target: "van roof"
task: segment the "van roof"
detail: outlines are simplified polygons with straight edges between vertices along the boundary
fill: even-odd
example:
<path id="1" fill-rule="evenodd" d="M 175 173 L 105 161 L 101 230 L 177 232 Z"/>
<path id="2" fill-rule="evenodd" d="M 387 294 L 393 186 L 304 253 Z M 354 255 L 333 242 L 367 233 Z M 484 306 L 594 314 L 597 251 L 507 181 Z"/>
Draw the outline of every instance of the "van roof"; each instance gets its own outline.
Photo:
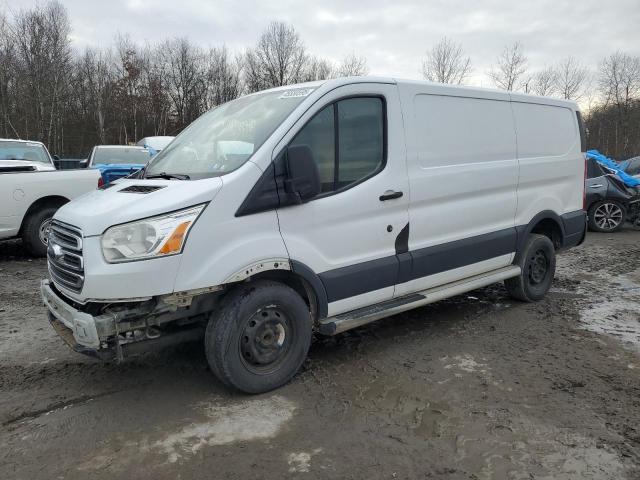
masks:
<path id="1" fill-rule="evenodd" d="M 505 99 L 509 97 L 512 101 L 528 103 L 533 103 L 562 106 L 577 110 L 579 109 L 576 102 L 569 100 L 534 95 L 491 88 L 477 87 L 446 84 L 442 84 L 425 80 L 414 80 L 389 77 L 369 76 L 356 76 L 354 77 L 342 77 L 333 79 L 309 82 L 283 86 L 274 88 L 269 90 L 284 90 L 294 88 L 318 88 L 322 86 L 326 89 L 330 89 L 338 87 L 342 85 L 362 83 L 380 83 L 395 84 L 401 86 L 409 86 L 418 90 L 422 87 L 431 91 L 435 89 L 441 89 L 444 94 L 460 96 L 501 97 Z"/>

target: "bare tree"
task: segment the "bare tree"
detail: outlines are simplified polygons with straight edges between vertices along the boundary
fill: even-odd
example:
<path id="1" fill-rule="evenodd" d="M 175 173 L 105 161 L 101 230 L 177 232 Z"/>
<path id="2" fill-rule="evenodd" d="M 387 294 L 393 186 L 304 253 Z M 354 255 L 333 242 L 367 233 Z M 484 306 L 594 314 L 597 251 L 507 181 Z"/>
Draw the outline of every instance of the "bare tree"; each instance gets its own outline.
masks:
<path id="1" fill-rule="evenodd" d="M 80 81 L 80 87 L 84 91 L 83 100 L 87 100 L 85 107 L 88 113 L 93 115 L 95 122 L 95 127 L 100 143 L 106 143 L 107 139 L 107 133 L 106 128 L 108 112 L 108 108 L 113 92 L 113 87 L 114 77 L 112 68 L 111 67 L 113 62 L 110 50 L 100 51 L 90 49 L 86 49 L 84 54 L 75 64 L 76 73 Z"/>
<path id="2" fill-rule="evenodd" d="M 514 90 L 519 84 L 518 82 L 525 73 L 526 69 L 527 59 L 522 50 L 522 46 L 518 41 L 512 45 L 506 47 L 498 58 L 498 62 L 497 66 L 491 69 L 488 74 L 498 88 L 510 91 Z"/>
<path id="3" fill-rule="evenodd" d="M 241 73 L 242 65 L 242 57 L 232 59 L 225 45 L 221 47 L 211 49 L 207 55 L 206 78 L 208 88 L 207 103 L 207 107 L 210 108 L 234 99 L 238 97 L 242 91 Z"/>
<path id="4" fill-rule="evenodd" d="M 248 90 L 255 91 L 267 88 L 295 83 L 303 77 L 307 57 L 304 45 L 294 27 L 283 22 L 272 22 L 261 35 L 255 47 L 246 53 L 245 77 Z"/>
<path id="5" fill-rule="evenodd" d="M 618 105 L 628 105 L 634 100 L 640 97 L 640 57 L 632 56 L 618 51 L 603 60 L 601 64 L 599 82 L 601 92 L 606 102 Z"/>
<path id="6" fill-rule="evenodd" d="M 333 68 L 332 63 L 324 59 L 313 56 L 308 56 L 302 78 L 302 81 L 309 81 L 324 80 L 332 76 Z"/>
<path id="7" fill-rule="evenodd" d="M 430 81 L 448 84 L 462 84 L 471 71 L 471 61 L 469 56 L 465 55 L 462 45 L 444 37 L 428 52 L 423 62 L 423 77 Z"/>
<path id="8" fill-rule="evenodd" d="M 203 54 L 199 47 L 194 46 L 185 38 L 177 38 L 166 42 L 159 46 L 168 83 L 168 91 L 176 117 L 177 125 L 181 127 L 186 126 L 194 120 L 204 111 L 205 103 L 205 73 L 203 67 Z"/>
<path id="9" fill-rule="evenodd" d="M 635 147 L 638 143 L 637 139 L 640 135 L 640 129 L 637 122 L 640 118 L 640 57 L 632 56 L 618 51 L 603 60 L 600 69 L 599 84 L 601 95 L 604 100 L 603 111 L 615 114 L 603 116 L 610 124 L 605 126 L 600 142 L 604 144 L 613 145 L 609 150 L 611 155 L 626 156 L 632 154 Z"/>
<path id="10" fill-rule="evenodd" d="M 142 94 L 145 98 L 143 105 L 145 110 L 143 120 L 144 122 L 143 129 L 138 138 L 148 135 L 166 135 L 173 132 L 173 124 L 172 119 L 174 118 L 171 99 L 169 95 L 170 85 L 169 79 L 167 78 L 162 49 L 157 46 L 144 54 L 147 59 L 142 70 L 142 75 L 144 87 Z"/>
<path id="11" fill-rule="evenodd" d="M 139 123 L 142 119 L 140 113 L 144 108 L 146 91 L 143 73 L 148 64 L 148 59 L 143 51 L 127 36 L 119 35 L 116 39 L 116 54 L 113 67 L 115 75 L 115 94 L 114 99 L 118 113 L 119 126 L 118 131 L 118 143 L 126 144 L 135 140 L 140 137 Z"/>
<path id="12" fill-rule="evenodd" d="M 369 71 L 366 58 L 362 56 L 358 56 L 354 52 L 345 56 L 341 62 L 336 68 L 334 77 L 363 76 L 368 75 Z"/>
<path id="13" fill-rule="evenodd" d="M 556 84 L 556 70 L 552 67 L 545 67 L 543 70 L 539 71 L 534 75 L 532 84 L 531 93 L 542 96 L 550 96 L 555 92 Z"/>
<path id="14" fill-rule="evenodd" d="M 31 10 L 22 11 L 16 16 L 13 31 L 13 37 L 18 58 L 18 73 L 23 77 L 25 93 L 23 98 L 27 101 L 23 118 L 25 135 L 42 140 L 53 146 L 57 146 L 63 141 L 60 122 L 64 98 L 67 93 L 69 67 L 71 62 L 71 53 L 69 36 L 70 25 L 65 8 L 56 0 L 43 5 L 38 5 Z"/>
<path id="15" fill-rule="evenodd" d="M 11 120 L 11 114 L 15 108 L 12 94 L 17 86 L 18 79 L 16 70 L 17 62 L 15 43 L 11 34 L 9 24 L 3 12 L 0 12 L 0 135 L 7 137 L 14 136 L 19 136 L 17 131 L 13 126 Z"/>
<path id="16" fill-rule="evenodd" d="M 582 97 L 583 93 L 583 89 L 588 77 L 588 70 L 578 61 L 574 57 L 570 56 L 560 62 L 555 69 L 555 85 L 556 89 L 562 98 L 576 100 Z"/>

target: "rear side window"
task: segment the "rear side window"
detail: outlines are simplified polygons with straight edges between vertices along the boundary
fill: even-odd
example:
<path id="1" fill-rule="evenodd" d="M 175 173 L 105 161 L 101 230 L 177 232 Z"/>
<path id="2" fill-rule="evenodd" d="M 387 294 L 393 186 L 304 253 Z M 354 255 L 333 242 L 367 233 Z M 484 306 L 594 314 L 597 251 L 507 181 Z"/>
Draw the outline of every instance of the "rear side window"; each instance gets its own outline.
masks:
<path id="1" fill-rule="evenodd" d="M 381 170 L 385 159 L 385 111 L 383 99 L 378 97 L 357 97 L 341 100 L 327 106 L 313 117 L 292 140 L 291 145 L 306 145 L 310 148 L 320 173 L 322 193 L 332 192 L 353 186 Z"/>

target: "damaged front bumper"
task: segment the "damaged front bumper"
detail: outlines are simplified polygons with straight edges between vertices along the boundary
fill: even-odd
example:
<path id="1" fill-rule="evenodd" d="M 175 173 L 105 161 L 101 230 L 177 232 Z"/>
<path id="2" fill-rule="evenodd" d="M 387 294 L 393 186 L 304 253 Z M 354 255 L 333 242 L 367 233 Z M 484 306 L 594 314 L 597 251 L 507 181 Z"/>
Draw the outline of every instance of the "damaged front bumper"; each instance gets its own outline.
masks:
<path id="1" fill-rule="evenodd" d="M 122 361 L 125 357 L 146 352 L 152 347 L 162 347 L 202 337 L 204 330 L 200 324 L 194 324 L 170 333 L 161 333 L 156 329 L 153 335 L 149 334 L 150 329 L 155 327 L 149 324 L 146 314 L 151 313 L 151 309 L 142 307 L 122 310 L 118 312 L 108 312 L 95 316 L 75 308 L 53 288 L 49 280 L 41 280 L 41 295 L 48 312 L 49 323 L 63 340 L 76 352 L 104 360 L 113 360 Z"/>
<path id="2" fill-rule="evenodd" d="M 41 295 L 49 314 L 49 321 L 56 331 L 73 349 L 78 351 L 91 350 L 98 350 L 100 346 L 100 332 L 106 338 L 105 332 L 115 332 L 115 323 L 112 316 L 106 316 L 95 317 L 87 313 L 81 312 L 70 305 L 53 291 L 49 280 L 41 280 Z"/>

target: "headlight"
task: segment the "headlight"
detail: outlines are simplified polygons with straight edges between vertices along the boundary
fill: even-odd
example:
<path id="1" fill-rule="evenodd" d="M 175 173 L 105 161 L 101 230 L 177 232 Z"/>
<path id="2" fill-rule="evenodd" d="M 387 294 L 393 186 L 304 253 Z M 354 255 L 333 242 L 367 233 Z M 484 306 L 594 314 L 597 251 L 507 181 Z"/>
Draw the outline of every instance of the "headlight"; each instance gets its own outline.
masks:
<path id="1" fill-rule="evenodd" d="M 182 251 L 188 232 L 205 206 L 199 205 L 190 208 L 162 215 L 111 227 L 103 234 L 101 242 L 104 258 L 109 263 L 115 263 L 159 257 L 177 254 Z"/>

